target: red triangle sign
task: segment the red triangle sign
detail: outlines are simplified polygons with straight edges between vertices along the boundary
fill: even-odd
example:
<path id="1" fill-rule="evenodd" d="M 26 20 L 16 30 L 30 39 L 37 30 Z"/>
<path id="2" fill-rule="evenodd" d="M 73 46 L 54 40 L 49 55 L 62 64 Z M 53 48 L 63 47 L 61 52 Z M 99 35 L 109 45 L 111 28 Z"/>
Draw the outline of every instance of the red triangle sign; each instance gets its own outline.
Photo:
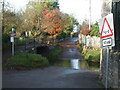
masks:
<path id="1" fill-rule="evenodd" d="M 108 21 L 105 17 L 104 19 L 104 23 L 103 21 L 102 29 L 100 34 L 100 38 L 104 38 L 108 37 L 113 36 L 113 33 L 109 23 L 108 22 Z"/>

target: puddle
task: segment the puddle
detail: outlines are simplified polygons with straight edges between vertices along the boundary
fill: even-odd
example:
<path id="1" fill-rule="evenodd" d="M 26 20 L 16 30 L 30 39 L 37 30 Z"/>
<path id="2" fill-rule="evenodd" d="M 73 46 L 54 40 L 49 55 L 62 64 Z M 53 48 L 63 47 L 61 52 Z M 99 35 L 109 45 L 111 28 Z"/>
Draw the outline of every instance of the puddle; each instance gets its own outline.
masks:
<path id="1" fill-rule="evenodd" d="M 84 60 L 74 59 L 70 60 L 62 60 L 54 64 L 56 66 L 69 67 L 72 69 L 79 70 L 86 70 L 99 71 L 99 65 L 98 64 L 90 63 Z"/>

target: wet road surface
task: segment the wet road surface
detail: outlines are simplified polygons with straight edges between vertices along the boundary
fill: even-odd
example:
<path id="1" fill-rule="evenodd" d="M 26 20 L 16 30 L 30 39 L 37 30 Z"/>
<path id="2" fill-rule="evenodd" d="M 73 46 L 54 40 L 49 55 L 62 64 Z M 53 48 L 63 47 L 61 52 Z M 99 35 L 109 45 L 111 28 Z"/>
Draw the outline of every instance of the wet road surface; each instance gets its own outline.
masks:
<path id="1" fill-rule="evenodd" d="M 102 88 L 102 84 L 101 86 L 98 82 L 97 75 L 98 77 L 98 72 L 94 72 L 82 70 L 75 70 L 70 68 L 64 67 L 60 67 L 53 66 L 43 69 L 39 69 L 28 71 L 7 71 L 3 72 L 3 88 Z"/>
<path id="2" fill-rule="evenodd" d="M 73 39 L 68 39 L 64 41 L 62 45 L 64 48 L 64 50 L 60 57 L 61 57 L 62 60 L 70 60 L 77 59 L 75 60 L 79 59 L 77 60 L 82 60 L 82 55 L 81 57 L 79 49 L 75 44 L 75 42 L 78 41 L 78 38 L 71 38 Z"/>
<path id="3" fill-rule="evenodd" d="M 103 86 L 102 85 L 98 83 L 98 78 L 99 72 L 95 72 L 87 70 L 74 70 L 73 68 L 65 67 L 56 66 L 52 66 L 42 69 L 35 69 L 27 71 L 3 71 L 3 88 L 103 88 Z M 74 38 L 73 39 L 69 39 L 64 42 L 63 42 L 62 46 L 64 47 L 64 50 L 62 54 L 61 55 L 62 59 L 65 60 L 81 59 L 81 57 L 78 48 L 76 48 L 74 42 L 78 39 Z"/>

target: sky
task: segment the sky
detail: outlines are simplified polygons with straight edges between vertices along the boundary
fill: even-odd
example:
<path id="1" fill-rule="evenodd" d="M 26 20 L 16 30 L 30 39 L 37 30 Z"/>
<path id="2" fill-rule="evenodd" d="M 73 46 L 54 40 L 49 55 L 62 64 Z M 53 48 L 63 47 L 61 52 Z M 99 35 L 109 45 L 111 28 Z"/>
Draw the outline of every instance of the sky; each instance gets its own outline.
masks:
<path id="1" fill-rule="evenodd" d="M 60 10 L 65 13 L 72 14 L 78 21 L 78 22 L 82 23 L 83 20 L 88 19 L 89 19 L 89 0 L 59 0 L 59 2 Z M 101 7 L 100 0 L 91 0 L 91 18 L 92 22 L 94 22 L 99 21 L 97 20 L 101 18 Z M 20 9 L 21 8 L 25 7 L 25 3 L 26 5 L 29 0 L 4 0 L 7 1 L 11 4 L 13 5 L 13 6 L 16 10 L 16 11 Z"/>

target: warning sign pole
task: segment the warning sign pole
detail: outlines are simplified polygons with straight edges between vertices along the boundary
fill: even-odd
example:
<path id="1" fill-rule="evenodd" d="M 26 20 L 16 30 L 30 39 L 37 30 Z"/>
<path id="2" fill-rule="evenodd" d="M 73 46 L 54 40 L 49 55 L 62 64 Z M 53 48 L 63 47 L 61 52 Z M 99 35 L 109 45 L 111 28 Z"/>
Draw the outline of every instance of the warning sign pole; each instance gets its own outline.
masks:
<path id="1" fill-rule="evenodd" d="M 100 19 L 99 22 L 100 36 L 101 48 L 106 48 L 107 52 L 106 50 L 106 68 L 105 72 L 106 70 L 105 75 L 106 73 L 105 77 L 106 81 L 105 79 L 105 86 L 106 90 L 108 89 L 108 73 L 109 61 L 110 51 L 110 47 L 114 47 L 115 45 L 114 30 L 113 16 L 112 12 L 111 14 L 109 14 L 106 16 Z"/>
<path id="2" fill-rule="evenodd" d="M 107 90 L 108 86 L 108 66 L 109 60 L 108 62 L 109 58 L 109 47 L 107 47 L 107 51 L 106 60 L 106 90 Z"/>
<path id="3" fill-rule="evenodd" d="M 12 42 L 12 56 L 14 56 L 14 42 Z M 14 38 L 14 37 L 13 36 L 13 38 Z"/>

